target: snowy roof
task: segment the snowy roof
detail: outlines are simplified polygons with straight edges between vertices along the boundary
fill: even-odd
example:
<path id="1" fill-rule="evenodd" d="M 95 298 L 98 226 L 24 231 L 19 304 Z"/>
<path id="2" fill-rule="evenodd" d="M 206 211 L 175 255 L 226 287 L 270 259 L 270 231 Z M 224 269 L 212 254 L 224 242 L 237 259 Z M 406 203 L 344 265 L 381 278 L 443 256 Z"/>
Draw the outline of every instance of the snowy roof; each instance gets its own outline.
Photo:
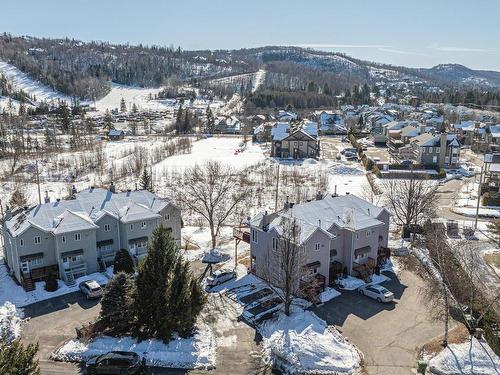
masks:
<path id="1" fill-rule="evenodd" d="M 490 126 L 489 130 L 493 138 L 500 138 L 500 125 L 493 125 L 495 126 Z"/>
<path id="2" fill-rule="evenodd" d="M 269 220 L 269 229 L 275 229 L 279 234 L 285 220 L 289 220 L 292 218 L 298 219 L 297 223 L 300 227 L 301 242 L 306 241 L 315 230 L 329 231 L 334 224 L 338 227 L 354 230 L 358 230 L 384 224 L 378 217 L 384 210 L 384 208 L 376 206 L 352 194 L 343 196 L 327 196 L 323 199 L 294 205 L 292 207 L 267 216 L 260 213 L 253 218 L 250 223 L 253 226 L 261 227 L 264 220 Z"/>
<path id="3" fill-rule="evenodd" d="M 124 134 L 125 132 L 122 130 L 113 129 L 108 132 L 108 136 L 120 136 Z"/>
<path id="4" fill-rule="evenodd" d="M 279 141 L 287 137 L 289 133 L 288 132 L 290 127 L 290 123 L 277 123 L 271 128 L 271 133 L 273 140 Z"/>
<path id="5" fill-rule="evenodd" d="M 420 147 L 435 147 L 440 145 L 440 134 L 435 134 L 425 133 L 418 136 L 412 138 L 410 141 L 415 143 Z M 459 147 L 460 144 L 457 139 L 455 134 L 447 134 L 446 136 L 447 142 L 447 146 Z"/>
<path id="6" fill-rule="evenodd" d="M 94 228 L 97 221 L 107 214 L 120 219 L 123 222 L 130 222 L 139 220 L 159 217 L 158 213 L 167 206 L 172 204 L 170 200 L 158 197 L 152 193 L 142 190 L 114 193 L 108 190 L 99 188 L 90 188 L 76 194 L 75 199 L 65 200 L 40 204 L 27 211 L 19 213 L 6 222 L 7 228 L 14 236 L 22 233 L 31 226 L 36 227 L 47 232 L 60 233 Z"/>

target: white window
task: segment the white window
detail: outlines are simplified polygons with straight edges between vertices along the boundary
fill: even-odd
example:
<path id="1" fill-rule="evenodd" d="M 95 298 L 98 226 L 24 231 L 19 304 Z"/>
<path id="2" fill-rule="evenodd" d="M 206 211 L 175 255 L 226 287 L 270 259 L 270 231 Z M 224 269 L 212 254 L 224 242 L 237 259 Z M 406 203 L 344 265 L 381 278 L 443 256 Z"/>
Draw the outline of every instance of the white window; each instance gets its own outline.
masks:
<path id="1" fill-rule="evenodd" d="M 61 237 L 61 242 L 64 243 L 66 243 L 66 237 L 64 236 Z"/>
<path id="2" fill-rule="evenodd" d="M 367 231 L 366 234 L 367 238 L 368 237 L 371 235 L 371 231 Z"/>
<path id="3" fill-rule="evenodd" d="M 74 237 L 75 241 L 80 241 L 81 239 L 81 234 L 79 233 L 75 233 Z"/>
<path id="4" fill-rule="evenodd" d="M 20 239 L 20 245 L 21 247 L 24 246 L 24 240 L 22 239 Z"/>
<path id="5" fill-rule="evenodd" d="M 256 230 L 254 229 L 252 229 L 252 241 L 253 243 L 257 243 L 258 241 L 258 234 Z"/>
<path id="6" fill-rule="evenodd" d="M 130 224 L 130 229 L 132 232 L 134 228 L 133 224 Z"/>
<path id="7" fill-rule="evenodd" d="M 146 226 L 146 222 L 141 222 L 141 227 L 142 229 L 146 228 L 147 224 Z"/>
<path id="8" fill-rule="evenodd" d="M 33 267 L 37 267 L 43 265 L 43 258 L 39 257 L 40 258 L 31 259 L 30 262 L 30 266 Z"/>
<path id="9" fill-rule="evenodd" d="M 109 232 L 110 230 L 110 224 L 105 224 L 104 227 L 104 231 Z"/>
<path id="10" fill-rule="evenodd" d="M 439 154 L 440 152 L 440 147 L 436 147 L 436 153 Z"/>
<path id="11" fill-rule="evenodd" d="M 272 240 L 272 248 L 275 252 L 278 248 L 278 240 L 279 242 L 278 238 L 273 237 Z"/>
<path id="12" fill-rule="evenodd" d="M 319 251 L 321 246 L 320 247 L 320 243 L 316 243 L 315 246 L 315 251 Z"/>
<path id="13" fill-rule="evenodd" d="M 35 236 L 34 239 L 34 244 L 40 244 L 41 242 L 41 237 L 39 236 Z"/>

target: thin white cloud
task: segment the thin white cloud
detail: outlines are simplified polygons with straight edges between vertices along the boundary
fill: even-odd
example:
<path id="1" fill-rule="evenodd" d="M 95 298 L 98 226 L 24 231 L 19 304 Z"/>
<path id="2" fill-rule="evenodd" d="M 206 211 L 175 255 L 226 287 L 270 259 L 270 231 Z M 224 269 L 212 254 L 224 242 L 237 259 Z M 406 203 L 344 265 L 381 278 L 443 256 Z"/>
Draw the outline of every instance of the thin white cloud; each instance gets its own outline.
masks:
<path id="1" fill-rule="evenodd" d="M 361 48 L 388 48 L 392 46 L 389 46 L 385 45 L 355 44 L 319 44 L 307 43 L 305 44 L 295 44 L 292 46 L 307 48 Z"/>
<path id="2" fill-rule="evenodd" d="M 418 56 L 425 56 L 427 55 L 422 53 L 411 51 L 401 50 L 397 49 L 389 48 L 382 47 L 384 48 L 379 48 L 379 51 L 390 53 L 403 55 Z"/>
<path id="3" fill-rule="evenodd" d="M 479 48 L 459 47 L 450 46 L 447 46 L 443 47 L 434 47 L 432 48 L 439 51 L 450 52 L 482 52 L 486 53 L 495 52 L 494 50 Z"/>

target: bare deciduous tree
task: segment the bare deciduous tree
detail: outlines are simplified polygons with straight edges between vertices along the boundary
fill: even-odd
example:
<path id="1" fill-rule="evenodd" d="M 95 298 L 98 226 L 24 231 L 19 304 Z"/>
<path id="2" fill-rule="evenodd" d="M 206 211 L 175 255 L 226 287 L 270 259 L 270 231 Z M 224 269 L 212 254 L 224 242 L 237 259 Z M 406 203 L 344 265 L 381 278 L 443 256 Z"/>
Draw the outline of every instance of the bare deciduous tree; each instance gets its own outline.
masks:
<path id="1" fill-rule="evenodd" d="M 272 248 L 267 250 L 266 266 L 264 272 L 264 277 L 269 284 L 280 289 L 276 292 L 282 298 L 284 305 L 284 311 L 286 315 L 290 315 L 290 307 L 294 298 L 299 292 L 301 279 L 307 276 L 302 268 L 304 265 L 304 249 L 300 242 L 301 230 L 296 219 L 282 216 L 280 225 L 275 227 L 279 235 L 272 240 Z"/>
<path id="2" fill-rule="evenodd" d="M 212 244 L 212 248 L 216 248 L 217 237 L 219 236 L 221 228 L 236 210 L 239 205 L 243 203 L 248 196 L 249 190 L 244 180 L 243 176 L 230 167 L 215 161 L 210 161 L 202 165 L 196 165 L 185 170 L 182 183 L 173 186 L 174 191 L 177 198 L 182 205 L 204 218 L 208 224 L 210 231 Z"/>
<path id="3" fill-rule="evenodd" d="M 425 179 L 418 179 L 413 172 L 408 179 L 391 180 L 384 182 L 384 195 L 385 201 L 394 217 L 397 222 L 404 227 L 420 224 L 430 218 L 435 216 L 437 193 L 437 185 Z"/>

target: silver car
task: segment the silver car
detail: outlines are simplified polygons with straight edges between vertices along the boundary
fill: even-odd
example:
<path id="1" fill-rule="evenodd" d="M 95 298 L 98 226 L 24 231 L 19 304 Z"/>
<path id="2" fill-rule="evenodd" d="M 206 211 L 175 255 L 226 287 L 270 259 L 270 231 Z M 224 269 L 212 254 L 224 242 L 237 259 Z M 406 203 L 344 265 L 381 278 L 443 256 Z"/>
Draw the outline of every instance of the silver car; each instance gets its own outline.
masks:
<path id="1" fill-rule="evenodd" d="M 207 278 L 207 284 L 209 287 L 213 287 L 220 284 L 236 278 L 236 272 L 235 272 L 231 270 L 216 270 L 212 275 Z"/>
<path id="2" fill-rule="evenodd" d="M 84 281 L 79 284 L 79 288 L 84 295 L 85 295 L 87 299 L 94 299 L 102 297 L 103 293 L 103 290 L 101 286 L 94 280 L 87 280 L 89 281 Z"/>
<path id="3" fill-rule="evenodd" d="M 380 302 L 390 302 L 394 300 L 394 294 L 382 286 L 375 284 L 369 284 L 367 285 L 361 286 L 358 290 L 360 294 L 365 295 Z"/>

